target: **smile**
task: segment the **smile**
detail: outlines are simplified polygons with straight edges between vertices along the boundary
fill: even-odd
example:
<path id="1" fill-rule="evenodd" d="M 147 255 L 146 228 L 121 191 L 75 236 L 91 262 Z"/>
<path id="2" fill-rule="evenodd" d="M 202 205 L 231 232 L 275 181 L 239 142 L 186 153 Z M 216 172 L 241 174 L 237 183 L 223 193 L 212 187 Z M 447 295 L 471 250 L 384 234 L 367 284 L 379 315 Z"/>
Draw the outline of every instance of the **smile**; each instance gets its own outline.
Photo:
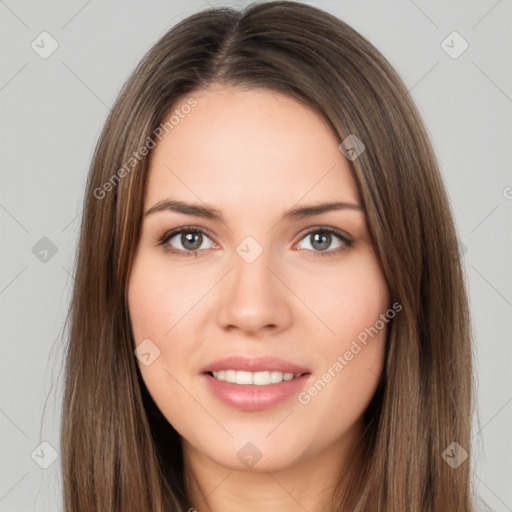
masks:
<path id="1" fill-rule="evenodd" d="M 224 370 L 210 372 L 211 376 L 218 380 L 241 385 L 258 385 L 260 386 L 279 383 L 283 381 L 289 381 L 299 377 L 303 374 L 299 373 L 295 374 L 294 373 L 278 371 L 260 371 L 256 372 L 244 371 L 239 371 L 232 369 Z"/>

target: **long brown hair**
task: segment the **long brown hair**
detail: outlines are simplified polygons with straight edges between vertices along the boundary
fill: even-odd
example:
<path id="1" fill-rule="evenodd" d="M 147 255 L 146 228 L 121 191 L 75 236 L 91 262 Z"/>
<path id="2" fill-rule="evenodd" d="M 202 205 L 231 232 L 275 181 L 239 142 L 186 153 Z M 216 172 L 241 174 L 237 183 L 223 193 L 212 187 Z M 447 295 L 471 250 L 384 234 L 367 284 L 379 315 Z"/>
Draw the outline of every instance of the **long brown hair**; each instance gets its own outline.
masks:
<path id="1" fill-rule="evenodd" d="M 183 465 L 180 438 L 155 405 L 143 383 L 134 356 L 130 318 L 126 295 L 132 260 L 139 239 L 148 159 L 140 148 L 151 147 L 167 114 L 213 83 L 279 91 L 310 106 L 324 118 L 340 142 L 353 134 L 365 144 L 365 151 L 350 163 L 366 211 L 369 228 L 392 299 L 403 306 L 388 330 L 385 366 L 376 392 L 365 414 L 366 427 L 358 451 L 360 458 L 349 477 L 348 492 L 333 492 L 333 510 L 384 512 L 467 512 L 472 511 L 469 458 L 455 468 L 441 455 L 454 441 L 469 454 L 472 405 L 472 357 L 468 305 L 453 217 L 431 144 L 415 105 L 401 79 L 381 53 L 347 24 L 322 10 L 296 2 L 268 2 L 251 5 L 240 11 L 229 8 L 209 9 L 188 17 L 169 30 L 148 52 L 124 86 L 106 121 L 95 151 L 86 187 L 73 294 L 67 321 L 70 325 L 62 419 L 61 450 L 65 512 L 136 511 L 158 512 L 187 510 L 189 505 L 183 486 Z"/>

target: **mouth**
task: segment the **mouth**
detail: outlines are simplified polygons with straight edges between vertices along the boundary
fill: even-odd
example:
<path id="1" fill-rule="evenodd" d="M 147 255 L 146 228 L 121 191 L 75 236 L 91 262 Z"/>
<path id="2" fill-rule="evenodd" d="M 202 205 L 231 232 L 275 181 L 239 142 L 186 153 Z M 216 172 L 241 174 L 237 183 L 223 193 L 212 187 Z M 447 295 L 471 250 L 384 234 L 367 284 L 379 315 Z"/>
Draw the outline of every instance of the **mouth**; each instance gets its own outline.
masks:
<path id="1" fill-rule="evenodd" d="M 282 359 L 271 357 L 265 357 L 249 358 L 241 356 L 234 356 L 218 360 L 201 369 L 201 374 L 207 389 L 213 396 L 224 404 L 242 411 L 257 411 L 271 408 L 289 399 L 301 391 L 309 380 L 311 374 L 310 370 Z"/>

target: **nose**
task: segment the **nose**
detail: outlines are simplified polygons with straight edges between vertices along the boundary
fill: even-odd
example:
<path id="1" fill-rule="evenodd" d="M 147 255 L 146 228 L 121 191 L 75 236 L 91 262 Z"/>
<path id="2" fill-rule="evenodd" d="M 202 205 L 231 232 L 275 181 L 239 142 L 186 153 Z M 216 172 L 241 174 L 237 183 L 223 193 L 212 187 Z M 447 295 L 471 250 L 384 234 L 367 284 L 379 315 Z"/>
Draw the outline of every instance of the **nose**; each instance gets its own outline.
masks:
<path id="1" fill-rule="evenodd" d="M 256 336 L 263 331 L 269 331 L 275 334 L 290 327 L 292 316 L 290 300 L 293 295 L 278 275 L 265 251 L 260 255 L 255 261 L 249 263 L 237 254 L 233 255 L 233 269 L 224 281 L 223 291 L 219 299 L 218 320 L 219 325 L 226 330 L 237 331 Z"/>

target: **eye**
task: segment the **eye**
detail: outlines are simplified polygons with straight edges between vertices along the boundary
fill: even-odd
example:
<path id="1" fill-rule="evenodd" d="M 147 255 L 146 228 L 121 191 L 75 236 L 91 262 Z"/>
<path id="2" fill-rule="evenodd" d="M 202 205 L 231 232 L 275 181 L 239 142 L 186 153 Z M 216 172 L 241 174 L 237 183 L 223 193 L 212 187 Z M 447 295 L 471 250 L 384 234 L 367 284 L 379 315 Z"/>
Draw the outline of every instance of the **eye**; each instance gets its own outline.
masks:
<path id="1" fill-rule="evenodd" d="M 320 227 L 309 231 L 301 240 L 305 240 L 308 242 L 305 247 L 299 247 L 299 248 L 313 251 L 314 256 L 328 256 L 336 254 L 348 247 L 352 247 L 353 243 L 351 239 L 340 231 L 333 228 Z M 335 245 L 333 246 L 333 241 Z"/>
<path id="2" fill-rule="evenodd" d="M 163 246 L 166 251 L 182 256 L 199 256 L 198 251 L 208 249 L 215 247 L 210 238 L 204 230 L 192 227 L 184 227 L 164 234 L 158 241 L 158 245 Z M 211 244 L 207 244 L 209 240 Z"/>
<path id="3" fill-rule="evenodd" d="M 201 250 L 211 249 L 215 247 L 210 237 L 203 229 L 195 227 L 183 227 L 166 233 L 156 241 L 157 245 L 162 246 L 166 252 L 172 253 L 184 257 L 198 257 Z M 302 250 L 304 249 L 311 252 L 316 256 L 329 256 L 334 255 L 347 248 L 353 246 L 353 241 L 346 235 L 337 229 L 324 227 L 321 227 L 311 230 L 302 237 L 301 241 L 307 241 L 306 247 L 298 247 Z"/>

